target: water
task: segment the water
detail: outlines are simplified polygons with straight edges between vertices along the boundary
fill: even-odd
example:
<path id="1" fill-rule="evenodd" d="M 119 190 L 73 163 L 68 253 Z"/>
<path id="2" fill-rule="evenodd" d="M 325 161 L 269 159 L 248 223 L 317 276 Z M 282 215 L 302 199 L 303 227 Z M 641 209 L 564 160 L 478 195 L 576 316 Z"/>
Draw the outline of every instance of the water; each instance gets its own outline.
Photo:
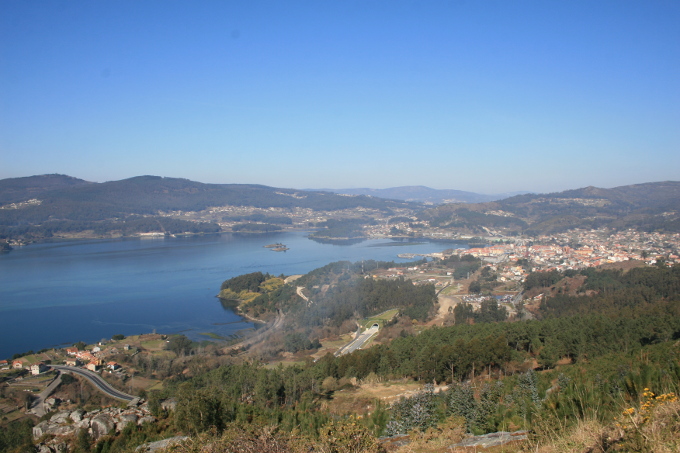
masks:
<path id="1" fill-rule="evenodd" d="M 334 261 L 345 260 L 354 262 L 365 259 L 404 262 L 396 256 L 401 253 L 430 253 L 466 245 L 450 242 L 407 243 L 399 246 L 392 240 L 370 240 L 351 245 L 321 244 L 308 239 L 304 232 L 287 232 L 267 235 L 247 236 L 226 234 L 220 235 L 151 239 L 93 240 L 35 244 L 0 255 L 0 358 L 8 358 L 15 353 L 73 344 L 80 340 L 90 343 L 118 334 L 131 335 L 153 332 L 166 333 L 182 332 L 194 340 L 207 339 L 202 333 L 209 332 L 226 337 L 253 325 L 221 305 L 215 297 L 223 280 L 242 274 L 257 271 L 289 275 L 305 273 Z M 276 242 L 285 243 L 291 249 L 285 252 L 275 252 L 262 246 Z"/>

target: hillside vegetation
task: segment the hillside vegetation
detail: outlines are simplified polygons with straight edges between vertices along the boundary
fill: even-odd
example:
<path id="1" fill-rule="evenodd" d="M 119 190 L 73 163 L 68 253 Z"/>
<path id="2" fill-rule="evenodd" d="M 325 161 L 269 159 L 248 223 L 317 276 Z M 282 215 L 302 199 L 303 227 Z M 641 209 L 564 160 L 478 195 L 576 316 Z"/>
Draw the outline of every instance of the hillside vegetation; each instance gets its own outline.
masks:
<path id="1" fill-rule="evenodd" d="M 408 435 L 411 440 L 409 451 L 442 451 L 460 440 L 464 432 L 476 434 L 529 429 L 528 447 L 533 451 L 674 451 L 678 445 L 676 430 L 680 425 L 677 397 L 680 387 L 680 266 L 635 268 L 627 272 L 589 269 L 563 278 L 582 282 L 573 294 L 550 295 L 535 308 L 536 321 L 484 322 L 423 329 L 417 334 L 400 321 L 385 329 L 403 329 L 394 339 L 338 358 L 328 354 L 318 360 L 268 367 L 259 353 L 230 357 L 213 350 L 210 356 L 196 354 L 195 346 L 185 345 L 176 359 L 156 359 L 152 368 L 172 370 L 177 365 L 162 365 L 163 360 L 177 361 L 185 371 L 168 374 L 162 389 L 146 393 L 165 436 L 184 432 L 193 439 L 175 451 L 316 451 L 321 452 L 382 451 L 378 436 Z M 265 300 L 292 320 L 284 329 L 284 336 L 304 332 L 306 322 L 319 320 L 321 329 L 347 318 L 343 311 L 333 311 L 337 300 L 353 308 L 351 319 L 379 311 L 392 299 L 406 311 L 412 299 L 422 292 L 429 304 L 433 303 L 428 287 L 415 288 L 400 280 L 382 282 L 362 277 L 360 264 L 335 263 L 312 272 L 290 284 L 266 274 L 254 273 L 228 280 L 222 288 L 236 294 L 258 294 L 245 307 L 267 307 Z M 381 383 L 416 382 L 422 390 L 390 403 L 378 400 L 359 400 L 356 405 L 339 404 L 360 390 Z M 131 451 L 132 446 L 159 434 L 148 427 L 136 427 L 99 439 L 90 447 L 99 452 Z M 177 404 L 175 411 L 162 411 L 159 401 L 175 397 Z M 302 300 L 295 290 L 302 286 L 313 303 Z"/>
<path id="2" fill-rule="evenodd" d="M 0 238 L 41 238 L 59 234 L 87 232 L 97 235 L 116 233 L 122 235 L 148 231 L 141 222 L 160 222 L 160 226 L 150 230 L 175 233 L 186 232 L 214 232 L 220 229 L 215 223 L 196 222 L 162 217 L 161 213 L 175 211 L 201 211 L 211 207 L 229 206 L 263 208 L 301 208 L 332 211 L 359 208 L 388 210 L 392 208 L 414 206 L 405 202 L 385 200 L 364 196 L 347 197 L 326 192 L 315 192 L 276 188 L 259 185 L 231 184 L 205 184 L 184 179 L 153 176 L 140 176 L 118 181 L 90 183 L 63 175 L 44 175 L 0 180 Z M 246 223 L 240 229 L 252 231 L 259 228 Z M 288 222 L 277 215 L 269 223 Z M 268 226 L 269 230 L 279 230 L 274 226 Z M 252 217 L 240 217 L 252 221 Z"/>
<path id="3" fill-rule="evenodd" d="M 529 235 L 540 235 L 561 232 L 576 228 L 594 229 L 606 227 L 614 230 L 630 228 L 648 231 L 680 232 L 680 182 L 668 181 L 625 186 L 609 189 L 590 187 L 549 194 L 532 194 L 520 195 L 489 203 L 466 204 L 460 203 L 443 205 L 425 211 L 419 216 L 423 220 L 428 220 L 432 225 L 477 234 L 484 234 L 484 228 L 500 229 L 509 233 L 521 233 Z"/>

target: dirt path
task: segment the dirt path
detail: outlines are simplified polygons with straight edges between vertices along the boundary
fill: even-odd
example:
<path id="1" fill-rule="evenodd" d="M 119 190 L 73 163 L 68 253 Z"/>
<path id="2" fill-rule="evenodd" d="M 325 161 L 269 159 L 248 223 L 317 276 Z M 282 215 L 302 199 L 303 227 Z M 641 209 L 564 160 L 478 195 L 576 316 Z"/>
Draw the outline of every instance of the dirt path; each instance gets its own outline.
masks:
<path id="1" fill-rule="evenodd" d="M 452 312 L 454 307 L 458 304 L 462 302 L 461 296 L 451 295 L 446 295 L 440 294 L 438 297 L 439 308 L 436 316 L 426 324 L 429 326 L 442 325 L 445 318 Z"/>

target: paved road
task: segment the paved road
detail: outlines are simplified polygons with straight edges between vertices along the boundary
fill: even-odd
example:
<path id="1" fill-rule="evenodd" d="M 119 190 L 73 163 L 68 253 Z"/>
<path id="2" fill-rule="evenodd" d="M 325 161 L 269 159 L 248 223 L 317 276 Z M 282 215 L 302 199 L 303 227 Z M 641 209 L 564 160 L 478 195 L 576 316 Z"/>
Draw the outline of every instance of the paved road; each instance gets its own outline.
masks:
<path id="1" fill-rule="evenodd" d="M 29 411 L 39 417 L 41 417 L 45 414 L 44 403 L 45 399 L 52 393 L 61 382 L 61 373 L 46 387 L 46 389 L 39 393 L 36 400 L 34 400 Z"/>
<path id="2" fill-rule="evenodd" d="M 97 374 L 91 371 L 75 367 L 55 365 L 50 365 L 51 368 L 65 372 L 70 372 L 84 377 L 94 385 L 97 389 L 113 398 L 125 401 L 131 401 L 137 397 L 135 397 L 115 389 Z"/>
<path id="3" fill-rule="evenodd" d="M 377 334 L 379 330 L 379 326 L 375 325 L 360 334 L 350 343 L 339 350 L 335 355 L 338 356 L 348 354 L 356 350 L 361 348 L 373 335 Z"/>

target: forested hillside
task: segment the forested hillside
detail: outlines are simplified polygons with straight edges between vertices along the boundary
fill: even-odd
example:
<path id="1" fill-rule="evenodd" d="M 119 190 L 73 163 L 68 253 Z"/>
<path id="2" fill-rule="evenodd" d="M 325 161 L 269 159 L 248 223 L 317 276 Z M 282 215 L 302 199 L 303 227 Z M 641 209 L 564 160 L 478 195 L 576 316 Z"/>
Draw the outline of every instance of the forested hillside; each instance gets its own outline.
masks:
<path id="1" fill-rule="evenodd" d="M 227 184 L 205 184 L 184 179 L 143 176 L 102 183 L 90 183 L 63 175 L 45 175 L 26 178 L 0 180 L 0 239 L 21 237 L 28 240 L 69 233 L 74 234 L 86 232 L 91 235 L 114 234 L 123 235 L 144 231 L 140 217 L 162 222 L 161 213 L 173 211 L 200 211 L 211 207 L 232 206 L 262 208 L 303 208 L 332 211 L 357 208 L 370 208 L 388 211 L 394 207 L 416 206 L 405 202 L 385 200 L 363 196 L 348 197 L 325 192 L 308 192 L 291 189 L 280 189 L 259 185 Z M 150 231 L 185 232 L 213 232 L 220 229 L 214 224 L 176 219 L 174 223 L 155 228 Z M 236 229 L 251 232 L 280 230 L 278 226 L 268 225 L 264 227 L 246 223 Z M 271 220 L 266 217 L 267 222 L 289 224 L 290 220 L 275 216 Z M 235 218 L 259 221 L 261 217 L 250 215 Z"/>
<path id="2" fill-rule="evenodd" d="M 420 216 L 434 225 L 479 234 L 484 233 L 484 228 L 495 228 L 514 233 L 537 235 L 561 232 L 576 228 L 592 229 L 605 227 L 615 229 L 635 228 L 644 231 L 680 232 L 680 182 L 668 181 L 625 186 L 609 189 L 590 187 L 557 193 L 520 195 L 493 202 L 473 204 L 447 204 L 424 211 Z"/>
<path id="3" fill-rule="evenodd" d="M 417 335 L 405 334 L 388 343 L 341 357 L 327 356 L 315 363 L 270 369 L 253 364 L 229 365 L 182 383 L 169 386 L 163 396 L 176 395 L 182 403 L 178 426 L 188 432 L 199 433 L 215 426 L 220 430 L 251 419 L 264 423 L 275 423 L 285 431 L 296 428 L 313 437 L 319 435 L 330 420 L 327 411 L 320 410 L 335 391 L 355 378 L 361 380 L 411 379 L 424 383 L 450 383 L 449 390 L 438 393 L 428 389 L 391 407 L 378 405 L 361 423 L 376 435 L 406 433 L 415 428 L 424 430 L 463 416 L 466 429 L 477 433 L 524 428 L 532 430 L 538 443 L 549 432 L 563 432 L 589 416 L 606 423 L 629 407 L 634 407 L 652 391 L 657 395 L 680 391 L 680 295 L 680 267 L 634 269 L 626 273 L 587 269 L 583 291 L 592 290 L 594 295 L 573 297 L 559 296 L 545 300 L 538 311 L 543 319 L 522 322 L 469 324 L 427 329 Z M 358 294 L 380 293 L 374 300 L 403 291 L 406 287 L 359 283 L 353 288 L 338 285 L 333 297 L 343 297 L 348 303 Z M 329 273 L 318 272 L 306 278 L 321 282 Z M 633 442 L 623 433 L 622 442 Z M 209 417 L 197 417 L 198 413 L 210 413 Z"/>
<path id="4" fill-rule="evenodd" d="M 309 300 L 301 298 L 292 285 L 272 285 L 270 276 L 258 272 L 234 278 L 223 283 L 220 294 L 221 299 L 246 299 L 247 303 L 239 305 L 241 312 L 252 317 L 270 319 L 274 316 L 277 310 L 282 310 L 288 318 L 290 326 L 300 329 L 311 329 L 324 326 L 340 327 L 345 321 L 371 316 L 389 309 L 398 308 L 404 316 L 424 322 L 433 309 L 436 299 L 433 285 L 415 285 L 409 280 L 400 279 L 390 280 L 375 280 L 366 273 L 362 272 L 362 268 L 378 269 L 395 266 L 394 262 L 376 262 L 371 260 L 363 263 L 335 262 L 313 271 L 293 283 L 304 290 Z"/>
<path id="5" fill-rule="evenodd" d="M 234 452 L 245 445 L 258 446 L 258 451 L 382 451 L 376 436 L 409 434 L 412 451 L 437 451 L 460 439 L 461 434 L 529 429 L 531 449 L 541 451 L 542 446 L 554 442 L 579 443 L 605 451 L 653 451 L 653 441 L 678 446 L 673 430 L 679 428 L 677 395 L 680 389 L 680 267 L 654 266 L 621 271 L 589 269 L 547 279 L 531 278 L 545 295 L 562 286 L 555 278 L 581 282 L 572 292 L 548 296 L 533 310 L 537 319 L 529 321 L 464 323 L 446 327 L 424 328 L 423 323 L 398 322 L 384 328 L 398 333 L 369 348 L 339 357 L 328 354 L 315 361 L 296 361 L 271 367 L 260 352 L 210 349 L 210 354 L 200 352 L 203 346 L 173 339 L 172 357 L 120 356 L 125 366 L 136 364 L 139 377 L 164 376 L 163 387 L 146 393 L 150 409 L 159 420 L 152 425 L 134 426 L 93 441 L 84 436 L 80 445 L 87 450 L 112 453 L 130 451 L 141 442 L 183 433 L 193 437 L 184 451 L 199 451 L 209 444 Z M 362 263 L 339 262 L 318 269 L 286 285 L 282 278 L 256 272 L 227 280 L 221 289 L 237 295 L 252 294 L 247 306 L 283 311 L 288 319 L 279 350 L 319 348 L 318 341 L 299 343 L 306 323 L 319 322 L 326 328 L 345 319 L 369 315 L 395 303 L 404 311 L 432 303 L 432 288 L 418 287 L 398 279 L 382 281 L 361 277 Z M 359 396 L 364 389 L 382 382 L 387 386 L 407 382 L 420 383 L 422 390 L 389 404 Z M 587 422 L 612 441 L 602 445 L 601 434 L 585 440 L 569 438 Z M 16 424 L 0 442 L 19 446 L 25 426 Z M 164 410 L 160 403 L 170 397 L 176 400 L 175 410 Z M 296 294 L 301 286 L 309 301 Z M 374 269 L 390 263 L 370 263 Z M 350 398 L 357 398 L 357 404 L 347 406 Z M 358 442 L 358 450 L 350 449 L 351 442 Z"/>

